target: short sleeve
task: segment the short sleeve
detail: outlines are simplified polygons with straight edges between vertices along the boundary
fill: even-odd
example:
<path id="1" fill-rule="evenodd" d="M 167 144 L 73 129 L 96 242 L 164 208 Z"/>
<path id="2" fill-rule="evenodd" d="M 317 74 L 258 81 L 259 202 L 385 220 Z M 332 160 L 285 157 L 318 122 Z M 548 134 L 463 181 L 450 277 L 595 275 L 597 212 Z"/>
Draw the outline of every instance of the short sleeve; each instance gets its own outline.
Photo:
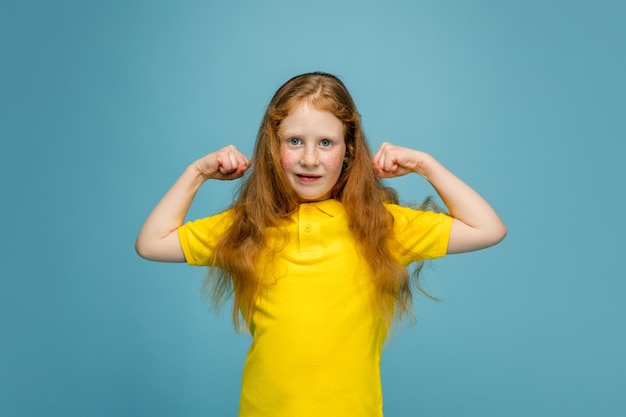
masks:
<path id="1" fill-rule="evenodd" d="M 406 265 L 416 261 L 438 258 L 446 255 L 453 218 L 445 213 L 437 213 L 430 211 L 423 211 L 397 205 L 386 205 L 388 211 L 394 216 L 394 233 L 399 246 L 396 250 L 396 255 L 401 264 Z"/>
<path id="2" fill-rule="evenodd" d="M 202 266 L 210 266 L 216 246 L 220 238 L 228 229 L 232 224 L 232 214 L 229 210 L 209 217 L 188 222 L 178 228 L 178 234 L 182 249 L 187 263 L 191 265 Z"/>

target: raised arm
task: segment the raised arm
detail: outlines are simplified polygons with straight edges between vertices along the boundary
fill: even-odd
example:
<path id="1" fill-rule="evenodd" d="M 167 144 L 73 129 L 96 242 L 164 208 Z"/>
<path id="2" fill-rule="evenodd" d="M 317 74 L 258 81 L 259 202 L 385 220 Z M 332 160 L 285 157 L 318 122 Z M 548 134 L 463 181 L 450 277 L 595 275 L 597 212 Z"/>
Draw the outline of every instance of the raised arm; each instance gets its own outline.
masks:
<path id="1" fill-rule="evenodd" d="M 390 178 L 404 175 L 414 172 L 425 178 L 437 192 L 453 217 L 453 221 L 448 248 L 448 253 L 461 253 L 485 248 L 497 244 L 506 236 L 507 231 L 506 227 L 492 207 L 474 190 L 458 178 L 431 156 L 423 152 L 396 146 L 389 143 L 383 143 L 372 159 L 373 166 L 378 175 L 383 178 Z"/>
<path id="2" fill-rule="evenodd" d="M 140 231 L 135 244 L 135 249 L 140 256 L 146 259 L 165 262 L 184 262 L 185 258 L 179 240 L 177 230 L 183 223 L 186 215 L 197 192 L 203 183 L 208 179 L 231 180 L 241 177 L 250 165 L 250 161 L 233 146 L 229 145 L 194 162 L 188 167 L 155 207 L 147 218 Z"/>

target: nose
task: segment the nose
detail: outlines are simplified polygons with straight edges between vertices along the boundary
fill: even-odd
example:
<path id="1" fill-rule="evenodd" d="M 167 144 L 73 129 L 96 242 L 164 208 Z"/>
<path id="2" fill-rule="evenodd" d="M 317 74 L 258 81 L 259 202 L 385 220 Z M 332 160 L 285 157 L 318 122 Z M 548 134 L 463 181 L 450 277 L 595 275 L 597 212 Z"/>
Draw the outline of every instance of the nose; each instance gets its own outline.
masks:
<path id="1" fill-rule="evenodd" d="M 303 167 L 314 167 L 319 165 L 318 155 L 317 150 L 313 147 L 306 147 L 303 151 L 302 157 L 300 163 Z"/>

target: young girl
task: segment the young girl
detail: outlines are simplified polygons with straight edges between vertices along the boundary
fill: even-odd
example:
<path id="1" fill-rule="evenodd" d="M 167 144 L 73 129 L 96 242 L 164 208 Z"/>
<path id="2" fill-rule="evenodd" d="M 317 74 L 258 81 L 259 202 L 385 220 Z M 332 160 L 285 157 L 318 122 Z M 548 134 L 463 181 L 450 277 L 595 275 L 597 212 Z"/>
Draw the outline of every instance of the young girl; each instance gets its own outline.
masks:
<path id="1" fill-rule="evenodd" d="M 392 319 L 412 314 L 411 283 L 406 266 L 451 253 L 472 251 L 494 245 L 505 237 L 506 227 L 486 201 L 428 154 L 386 143 L 372 156 L 365 138 L 356 106 L 341 80 L 329 74 L 311 73 L 293 77 L 276 92 L 268 107 L 259 130 L 252 161 L 231 145 L 209 154 L 190 165 L 149 215 L 136 241 L 136 251 L 145 259 L 210 266 L 209 287 L 216 303 L 233 295 L 233 321 L 248 328 L 253 338 L 243 371 L 239 416 L 302 417 L 365 417 L 382 416 L 382 394 L 379 368 L 382 346 Z M 208 179 L 233 180 L 245 175 L 236 201 L 224 213 L 182 224 L 198 188 Z M 430 181 L 451 214 L 401 207 L 395 192 L 384 186 L 381 179 L 400 176 L 415 172 Z"/>

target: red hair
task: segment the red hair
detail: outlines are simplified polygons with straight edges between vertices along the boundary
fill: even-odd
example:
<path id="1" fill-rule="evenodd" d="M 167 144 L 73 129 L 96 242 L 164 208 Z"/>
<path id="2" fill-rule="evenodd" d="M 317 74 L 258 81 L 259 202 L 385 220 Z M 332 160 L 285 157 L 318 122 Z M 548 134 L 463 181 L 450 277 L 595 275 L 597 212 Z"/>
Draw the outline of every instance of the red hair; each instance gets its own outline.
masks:
<path id="1" fill-rule="evenodd" d="M 412 318 L 412 299 L 408 271 L 394 260 L 390 248 L 395 241 L 393 237 L 393 218 L 383 205 L 387 203 L 399 203 L 395 190 L 385 186 L 375 173 L 371 164 L 372 154 L 363 132 L 359 113 L 346 87 L 337 77 L 324 73 L 316 72 L 296 76 L 281 86 L 270 101 L 258 132 L 250 170 L 242 183 L 236 199 L 231 207 L 234 217 L 234 223 L 220 239 L 214 255 L 214 268 L 210 273 L 206 288 L 217 306 L 234 294 L 233 323 L 240 328 L 242 315 L 246 325 L 250 324 L 254 304 L 262 288 L 255 276 L 259 256 L 267 250 L 265 229 L 278 226 L 280 222 L 298 209 L 299 201 L 286 179 L 280 164 L 280 146 L 278 131 L 280 124 L 298 104 L 307 99 L 317 109 L 332 112 L 344 125 L 346 151 L 342 173 L 332 191 L 332 197 L 343 204 L 350 220 L 349 225 L 364 259 L 372 270 L 378 305 L 389 322 L 394 314 L 400 319 L 405 314 Z"/>

